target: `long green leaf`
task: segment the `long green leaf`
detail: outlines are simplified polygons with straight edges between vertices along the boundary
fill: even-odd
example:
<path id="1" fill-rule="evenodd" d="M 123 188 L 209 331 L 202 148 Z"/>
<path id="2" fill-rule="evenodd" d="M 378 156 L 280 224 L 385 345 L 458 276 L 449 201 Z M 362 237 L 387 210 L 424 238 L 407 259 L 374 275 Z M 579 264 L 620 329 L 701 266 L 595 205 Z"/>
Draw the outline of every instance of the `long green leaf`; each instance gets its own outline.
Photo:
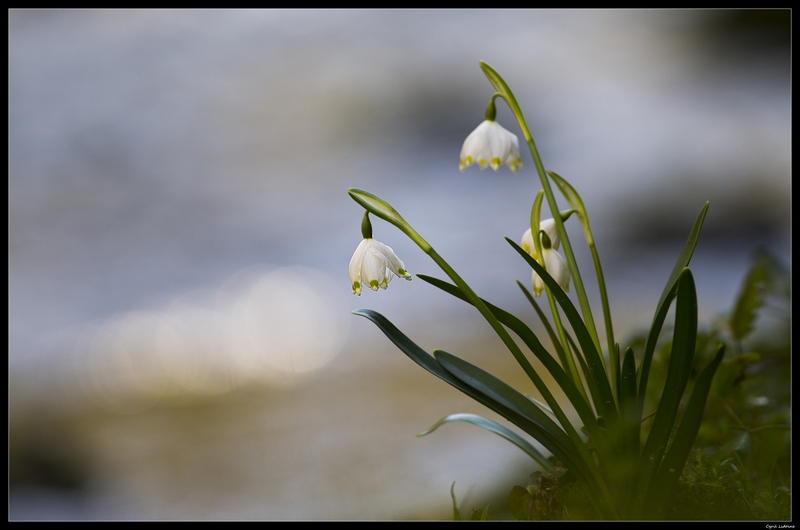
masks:
<path id="1" fill-rule="evenodd" d="M 443 424 L 456 421 L 460 421 L 470 423 L 500 436 L 515 445 L 527 454 L 543 468 L 550 471 L 555 469 L 552 463 L 545 457 L 532 445 L 526 440 L 514 432 L 492 420 L 483 417 L 478 415 L 466 413 L 459 413 L 446 416 L 437 422 L 427 430 L 417 435 L 417 437 L 421 437 L 431 433 Z"/>
<path id="2" fill-rule="evenodd" d="M 700 427 L 705 406 L 713 378 L 723 358 L 725 351 L 725 345 L 721 342 L 713 359 L 699 375 L 682 420 L 678 429 L 651 485 L 647 494 L 645 505 L 647 515 L 654 517 L 660 517 L 662 513 L 670 492 L 677 482 L 688 458 Z"/>
<path id="3" fill-rule="evenodd" d="M 635 507 L 631 501 L 634 497 L 639 459 L 639 438 L 640 424 L 636 416 L 636 376 L 634 356 L 632 349 L 628 348 L 625 354 L 621 369 L 618 394 L 620 417 L 620 429 L 611 434 L 615 437 L 612 441 L 616 447 L 620 448 L 619 453 L 620 457 L 612 464 L 610 472 L 614 474 L 614 479 L 618 486 L 618 498 L 623 500 L 619 503 L 622 516 L 626 519 L 635 513 Z M 614 348 L 619 348 L 617 343 Z"/>
<path id="4" fill-rule="evenodd" d="M 364 317 L 371 321 L 390 339 L 393 344 L 417 364 L 429 372 L 469 395 L 471 391 L 469 387 L 453 376 L 438 363 L 434 358 L 405 335 L 380 313 L 369 309 L 356 309 L 353 314 Z"/>
<path id="5" fill-rule="evenodd" d="M 636 376 L 634 355 L 631 348 L 627 348 L 624 356 L 619 384 L 619 402 L 622 433 L 622 441 L 623 453 L 626 458 L 639 459 L 639 441 L 640 423 L 636 415 Z"/>
<path id="6" fill-rule="evenodd" d="M 609 356 L 612 390 L 617 387 L 620 376 L 620 361 L 619 356 L 614 347 L 615 343 L 609 303 L 604 277 L 598 254 L 590 226 L 587 212 L 581 197 L 571 184 L 555 172 L 547 170 L 548 174 L 554 181 L 573 209 L 577 212 L 578 218 L 583 230 L 595 266 L 603 312 L 609 351 Z"/>
<path id="7" fill-rule="evenodd" d="M 553 345 L 556 349 L 560 359 L 564 356 L 563 349 L 548 320 L 528 289 L 517 279 L 518 285 L 536 312 L 545 328 L 550 338 Z M 567 330 L 563 329 L 564 334 L 580 364 L 582 373 L 583 373 L 590 385 L 590 393 L 594 402 L 597 394 L 596 387 L 588 376 L 588 368 L 579 349 L 575 344 L 571 336 Z M 589 399 L 581 393 L 585 401 Z M 582 391 L 581 386 L 577 390 Z"/>
<path id="8" fill-rule="evenodd" d="M 510 245 L 523 257 L 542 279 L 551 291 L 561 307 L 570 323 L 583 352 L 589 372 L 589 376 L 596 386 L 599 398 L 596 403 L 597 410 L 606 420 L 611 425 L 615 424 L 618 416 L 609 382 L 605 373 L 604 366 L 590 334 L 580 315 L 564 291 L 542 266 L 512 240 L 506 237 Z"/>
<path id="9" fill-rule="evenodd" d="M 565 334 L 566 331 L 561 321 L 557 306 L 552 293 L 548 290 L 546 293 L 555 325 L 560 339 L 561 348 L 557 349 L 562 366 L 572 378 L 581 393 L 585 394 L 572 354 L 569 350 L 569 346 Z M 530 226 L 534 248 L 531 249 L 538 258 L 535 258 L 537 262 L 544 263 L 543 250 L 540 234 L 540 222 L 542 201 L 544 194 L 544 190 L 540 190 L 536 196 L 532 208 L 530 219 Z M 553 217 L 559 217 L 558 213 Z"/>
<path id="10" fill-rule="evenodd" d="M 651 325 L 639 370 L 637 388 L 638 395 L 637 414 L 641 419 L 642 409 L 647 387 L 650 366 L 657 342 L 671 303 L 675 296 L 677 287 L 677 280 L 684 268 L 688 266 L 697 243 L 709 204 L 707 201 L 702 208 L 695 221 L 688 238 L 680 254 L 663 290 Z"/>
<path id="11" fill-rule="evenodd" d="M 590 406 L 563 369 L 541 344 L 536 336 L 525 324 L 512 314 L 505 311 L 482 299 L 481 300 L 499 321 L 517 334 L 551 374 L 575 408 L 593 440 L 599 453 L 610 458 L 612 454 L 612 450 L 604 430 L 600 429 L 595 416 Z M 553 407 L 553 412 L 573 439 L 574 429 L 565 417 L 561 408 L 539 377 L 533 379 L 534 383 L 548 403 Z M 418 274 L 419 278 L 464 301 L 471 303 L 458 287 L 438 279 L 424 275 Z M 578 359 L 581 363 L 584 373 L 589 373 L 581 356 L 577 355 Z M 565 335 L 572 345 L 573 350 L 578 351 L 569 334 Z M 581 445 L 580 449 L 583 454 L 585 447 Z"/>
<path id="12" fill-rule="evenodd" d="M 686 267 L 678 278 L 675 320 L 672 349 L 666 381 L 651 429 L 642 451 L 637 493 L 642 502 L 645 492 L 659 466 L 673 428 L 680 402 L 689 380 L 694 356 L 697 333 L 697 301 L 694 281 L 690 270 Z"/>
<path id="13" fill-rule="evenodd" d="M 564 355 L 563 349 L 557 336 L 546 316 L 528 289 L 517 279 L 517 284 L 520 288 L 527 299 L 534 309 L 543 325 L 553 345 L 557 352 L 559 359 Z"/>
<path id="14" fill-rule="evenodd" d="M 440 350 L 434 350 L 433 356 L 440 365 L 458 379 L 482 395 L 488 396 L 503 407 L 512 411 L 534 423 L 540 431 L 544 432 L 548 440 L 558 445 L 561 450 L 568 452 L 571 457 L 578 458 L 570 440 L 562 429 L 543 411 L 515 389 L 489 373 L 456 356 Z"/>
<path id="15" fill-rule="evenodd" d="M 589 394 L 595 404 L 596 410 L 603 411 L 600 405 L 602 399 L 598 390 L 598 388 L 585 360 L 574 340 L 565 328 L 564 333 L 570 346 L 576 357 L 586 380 L 589 388 Z M 602 416 L 602 412 L 598 413 Z"/>
<path id="16" fill-rule="evenodd" d="M 563 358 L 564 353 L 560 343 L 546 316 L 537 303 L 528 289 L 523 286 L 521 282 L 517 280 L 518 285 L 538 315 L 559 355 L 559 358 Z M 596 386 L 588 375 L 588 368 L 579 348 L 575 344 L 573 339 L 567 330 L 563 329 L 564 334 L 580 364 L 582 372 L 586 378 L 589 384 L 590 395 L 592 395 L 592 402 L 595 402 L 597 394 Z M 582 392 L 581 395 L 584 402 L 588 403 L 587 398 Z M 593 433 L 592 436 L 597 438 L 599 433 Z M 581 391 L 580 386 L 577 391 Z"/>
<path id="17" fill-rule="evenodd" d="M 600 499 L 604 498 L 598 479 L 598 472 L 594 463 L 585 461 L 567 435 L 540 409 L 523 395 L 496 377 L 458 357 L 440 350 L 435 350 L 434 357 L 446 370 L 481 394 L 489 396 L 503 408 L 514 412 L 528 421 L 521 424 L 509 419 L 537 440 L 577 476 L 582 478 L 584 483 L 590 490 L 590 494 Z"/>
<path id="18" fill-rule="evenodd" d="M 587 486 L 593 487 L 593 493 L 597 495 L 597 482 L 584 459 L 578 453 L 570 440 L 546 414 L 511 387 L 484 372 L 489 377 L 481 379 L 495 379 L 494 384 L 488 384 L 484 380 L 478 387 L 469 380 L 456 376 L 448 370 L 436 359 L 422 349 L 401 332 L 381 314 L 368 309 L 360 309 L 353 312 L 370 320 L 404 353 L 413 361 L 428 371 L 507 419 L 536 439 L 578 476 L 582 477 Z M 456 366 L 467 365 L 476 371 L 480 369 L 460 360 L 462 364 L 452 363 Z M 492 387 L 501 388 L 501 394 L 491 391 Z M 446 353 L 445 358 L 457 358 Z M 522 403 L 522 410 L 514 404 Z M 542 423 L 535 420 L 542 419 Z"/>
<path id="19" fill-rule="evenodd" d="M 531 420 L 517 410 L 509 408 L 450 373 L 431 355 L 414 343 L 381 314 L 369 309 L 358 309 L 352 313 L 370 320 L 405 354 L 413 361 L 426 370 L 489 408 L 505 417 L 536 438 L 532 431 L 537 431 L 538 427 L 532 424 Z M 546 418 L 551 423 L 553 421 Z"/>
<path id="20" fill-rule="evenodd" d="M 565 394 L 584 424 L 593 436 L 599 436 L 601 432 L 597 430 L 596 419 L 589 405 L 578 391 L 573 382 L 559 364 L 547 351 L 530 328 L 514 315 L 484 300 L 482 300 L 499 321 L 518 335 L 544 366 Z M 451 295 L 468 303 L 470 302 L 458 287 L 436 278 L 418 273 L 417 277 Z M 544 387 L 544 393 L 535 380 L 534 383 L 543 396 L 552 395 L 540 378 L 539 383 Z"/>

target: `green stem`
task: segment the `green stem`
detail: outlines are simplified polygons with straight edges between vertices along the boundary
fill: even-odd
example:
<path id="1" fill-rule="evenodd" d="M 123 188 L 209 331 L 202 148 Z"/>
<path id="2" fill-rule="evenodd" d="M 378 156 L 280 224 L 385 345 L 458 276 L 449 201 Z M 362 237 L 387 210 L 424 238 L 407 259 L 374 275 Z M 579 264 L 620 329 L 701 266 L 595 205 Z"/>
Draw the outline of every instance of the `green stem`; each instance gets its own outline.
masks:
<path id="1" fill-rule="evenodd" d="M 544 382 L 536 372 L 517 344 L 483 301 L 460 276 L 406 220 L 390 205 L 378 197 L 366 191 L 351 188 L 347 191 L 353 199 L 371 213 L 395 225 L 422 249 L 458 287 L 481 314 L 501 339 L 542 395 L 555 414 L 593 478 L 594 484 L 590 485 L 600 496 L 601 507 L 606 506 L 606 515 L 613 518 L 619 518 L 614 502 L 595 462 L 581 438 Z"/>
<path id="2" fill-rule="evenodd" d="M 492 327 L 514 356 L 540 391 L 567 433 L 592 474 L 605 503 L 612 511 L 612 516 L 616 515 L 614 511 L 614 503 L 610 494 L 591 455 L 577 432 L 555 399 L 522 352 L 505 329 L 477 295 L 468 285 L 431 246 L 427 245 L 429 250 L 425 251 L 434 261 L 462 291 Z"/>
<path id="3" fill-rule="evenodd" d="M 608 350 L 609 352 L 609 369 L 612 385 L 612 391 L 615 399 L 619 404 L 619 395 L 620 363 L 619 352 L 616 347 L 615 342 L 609 304 L 604 277 L 598 254 L 592 238 L 588 245 L 590 249 L 596 272 L 604 317 Z"/>
<path id="4" fill-rule="evenodd" d="M 575 286 L 585 323 L 594 342 L 598 352 L 602 352 L 597 334 L 596 329 L 586 293 L 566 231 L 558 214 L 559 210 L 548 178 L 529 129 L 521 110 L 511 90 L 502 78 L 491 66 L 481 61 L 481 67 L 497 91 L 506 102 L 517 119 L 530 151 L 548 201 L 548 205 L 553 216 Z M 601 361 L 604 356 L 600 355 Z"/>
<path id="5" fill-rule="evenodd" d="M 609 376 L 612 382 L 612 392 L 615 400 L 619 403 L 618 397 L 620 373 L 620 358 L 615 343 L 608 299 L 604 277 L 585 206 L 580 196 L 571 184 L 555 172 L 548 170 L 547 173 L 556 184 L 577 215 L 585 236 L 586 241 L 591 253 L 599 288 L 603 311 L 609 355 Z"/>
<path id="6" fill-rule="evenodd" d="M 573 357 L 573 350 L 570 349 L 557 306 L 556 302 L 550 289 L 546 289 L 546 293 L 562 348 L 559 353 L 563 352 L 563 356 L 561 359 L 562 366 L 572 379 L 574 383 L 579 389 L 584 398 L 588 400 L 587 396 L 576 367 L 575 360 Z M 546 270 L 546 267 L 540 235 L 540 215 L 543 192 L 541 189 L 537 194 L 533 203 L 531 214 L 530 223 L 534 248 L 538 263 Z"/>

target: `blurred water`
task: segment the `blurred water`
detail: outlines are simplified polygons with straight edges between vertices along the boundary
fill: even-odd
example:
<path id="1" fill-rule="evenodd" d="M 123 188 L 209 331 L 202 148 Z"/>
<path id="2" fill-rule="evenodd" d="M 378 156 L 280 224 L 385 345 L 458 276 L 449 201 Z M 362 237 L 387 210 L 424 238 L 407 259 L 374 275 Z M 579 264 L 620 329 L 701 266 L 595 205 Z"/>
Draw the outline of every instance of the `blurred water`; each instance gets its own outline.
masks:
<path id="1" fill-rule="evenodd" d="M 344 373 L 352 384 L 336 389 L 374 398 L 381 388 L 363 388 L 368 374 L 384 382 L 404 361 L 397 352 L 375 356 L 374 349 L 391 350 L 370 323 L 348 315 L 348 309 L 368 306 L 384 313 L 428 348 L 461 348 L 488 332 L 477 316 L 419 281 L 392 283 L 388 291 L 351 297 L 345 267 L 359 240 L 360 210 L 344 193 L 349 186 L 367 189 L 389 200 L 481 294 L 505 308 L 525 310 L 514 280 L 531 276 L 501 237 L 521 237 L 538 186 L 529 157 L 520 173 L 456 169 L 462 139 L 480 122 L 491 88 L 477 66 L 480 58 L 492 64 L 509 82 L 530 122 L 545 164 L 571 181 L 584 196 L 603 261 L 619 335 L 647 325 L 664 281 L 704 200 L 712 203 L 693 263 L 703 319 L 709 319 L 730 304 L 753 249 L 762 245 L 789 260 L 790 116 L 788 53 L 768 46 L 715 11 L 31 11 L 9 12 L 9 364 L 12 419 L 36 406 L 50 410 L 78 398 L 77 418 L 99 409 L 110 419 L 88 421 L 86 429 L 113 429 L 115 414 L 155 414 L 166 398 L 218 395 L 240 387 L 263 389 L 265 403 L 274 392 L 293 392 L 294 403 L 321 384 L 325 408 L 282 405 L 311 423 L 361 401 L 324 390 Z M 432 492 L 445 494 L 454 468 L 444 467 L 442 483 L 406 496 L 420 484 L 359 476 L 359 501 L 342 502 L 332 484 L 325 507 L 310 508 L 276 487 L 268 497 L 235 504 L 215 489 L 202 503 L 192 499 L 193 481 L 184 482 L 173 503 L 141 513 L 154 518 L 375 518 L 407 516 Z M 174 478 L 159 475 L 120 495 L 120 510 L 102 510 L 92 496 L 77 513 L 46 502 L 26 505 L 24 518 L 137 518 L 131 507 L 149 496 L 131 491 L 174 487 Z M 376 221 L 375 237 L 395 248 L 410 270 L 439 276 L 432 263 L 394 228 Z M 353 439 L 325 421 L 317 436 L 338 438 L 337 455 L 359 454 L 386 424 L 377 423 Z M 409 436 L 441 417 L 408 410 L 401 392 L 383 404 L 392 415 L 411 414 L 398 430 Z M 95 493 L 117 487 L 142 460 L 132 457 L 116 474 L 86 471 Z M 310 479 L 287 479 L 327 464 L 307 456 L 285 460 L 284 485 L 302 490 Z M 418 455 L 406 462 L 381 460 L 388 476 L 398 465 L 418 470 L 426 456 Z M 286 428 L 288 448 L 307 438 L 308 430 Z M 149 415 L 141 427 L 172 439 Z M 470 434 L 463 434 L 455 461 L 469 453 Z M 515 131 L 509 111 L 501 106 L 497 120 Z M 100 437 L 93 442 L 101 460 L 111 454 Z M 244 489 L 250 483 L 246 473 L 231 480 Z M 259 457 L 256 449 L 242 452 L 243 463 Z"/>

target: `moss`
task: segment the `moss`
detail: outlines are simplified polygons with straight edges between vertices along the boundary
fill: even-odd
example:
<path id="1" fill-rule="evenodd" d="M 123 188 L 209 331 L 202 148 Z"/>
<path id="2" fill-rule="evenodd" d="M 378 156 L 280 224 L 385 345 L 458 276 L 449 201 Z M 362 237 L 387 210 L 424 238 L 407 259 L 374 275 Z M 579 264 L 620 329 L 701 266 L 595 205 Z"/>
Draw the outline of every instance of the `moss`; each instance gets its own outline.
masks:
<path id="1" fill-rule="evenodd" d="M 791 518 L 789 493 L 778 487 L 775 492 L 755 488 L 746 473 L 742 472 L 741 463 L 737 466 L 736 459 L 732 458 L 719 462 L 713 458 L 702 456 L 698 450 L 687 465 L 674 493 L 675 502 L 666 509 L 665 518 L 672 520 L 787 520 Z"/>

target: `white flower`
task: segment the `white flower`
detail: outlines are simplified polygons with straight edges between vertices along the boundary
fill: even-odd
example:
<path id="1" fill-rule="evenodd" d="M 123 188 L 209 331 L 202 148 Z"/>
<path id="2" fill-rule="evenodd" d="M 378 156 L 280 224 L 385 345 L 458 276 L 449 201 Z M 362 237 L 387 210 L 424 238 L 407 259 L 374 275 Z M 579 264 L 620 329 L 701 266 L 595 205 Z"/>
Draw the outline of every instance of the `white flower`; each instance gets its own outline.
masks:
<path id="1" fill-rule="evenodd" d="M 391 248 L 372 238 L 365 238 L 361 242 L 352 256 L 349 266 L 349 274 L 353 293 L 360 296 L 362 287 L 365 284 L 375 291 L 379 288 L 386 289 L 394 275 L 410 280 L 411 276 L 405 269 L 405 265 L 397 256 Z"/>
<path id="2" fill-rule="evenodd" d="M 461 171 L 476 162 L 482 170 L 489 164 L 496 172 L 501 164 L 507 164 L 512 171 L 516 172 L 522 165 L 519 149 L 519 142 L 517 136 L 507 130 L 492 120 L 485 120 L 473 131 L 469 135 L 464 141 L 460 155 L 460 162 L 459 167 Z"/>
<path id="3" fill-rule="evenodd" d="M 569 284 L 570 274 L 568 266 L 564 257 L 555 250 L 551 249 L 543 249 L 543 253 L 546 270 L 553 278 L 565 291 L 569 291 Z M 540 295 L 545 286 L 543 281 L 535 271 L 532 271 L 532 277 L 534 293 L 537 297 Z"/>
<path id="4" fill-rule="evenodd" d="M 564 257 L 557 252 L 560 241 L 556 227 L 553 218 L 540 222 L 540 230 L 543 230 L 549 237 L 551 244 L 551 248 L 542 248 L 545 269 L 565 291 L 569 291 L 569 284 L 570 274 L 568 266 Z M 537 260 L 537 256 L 530 227 L 522 236 L 520 247 Z M 545 286 L 543 281 L 534 270 L 532 276 L 533 289 L 536 296 L 540 295 Z"/>

